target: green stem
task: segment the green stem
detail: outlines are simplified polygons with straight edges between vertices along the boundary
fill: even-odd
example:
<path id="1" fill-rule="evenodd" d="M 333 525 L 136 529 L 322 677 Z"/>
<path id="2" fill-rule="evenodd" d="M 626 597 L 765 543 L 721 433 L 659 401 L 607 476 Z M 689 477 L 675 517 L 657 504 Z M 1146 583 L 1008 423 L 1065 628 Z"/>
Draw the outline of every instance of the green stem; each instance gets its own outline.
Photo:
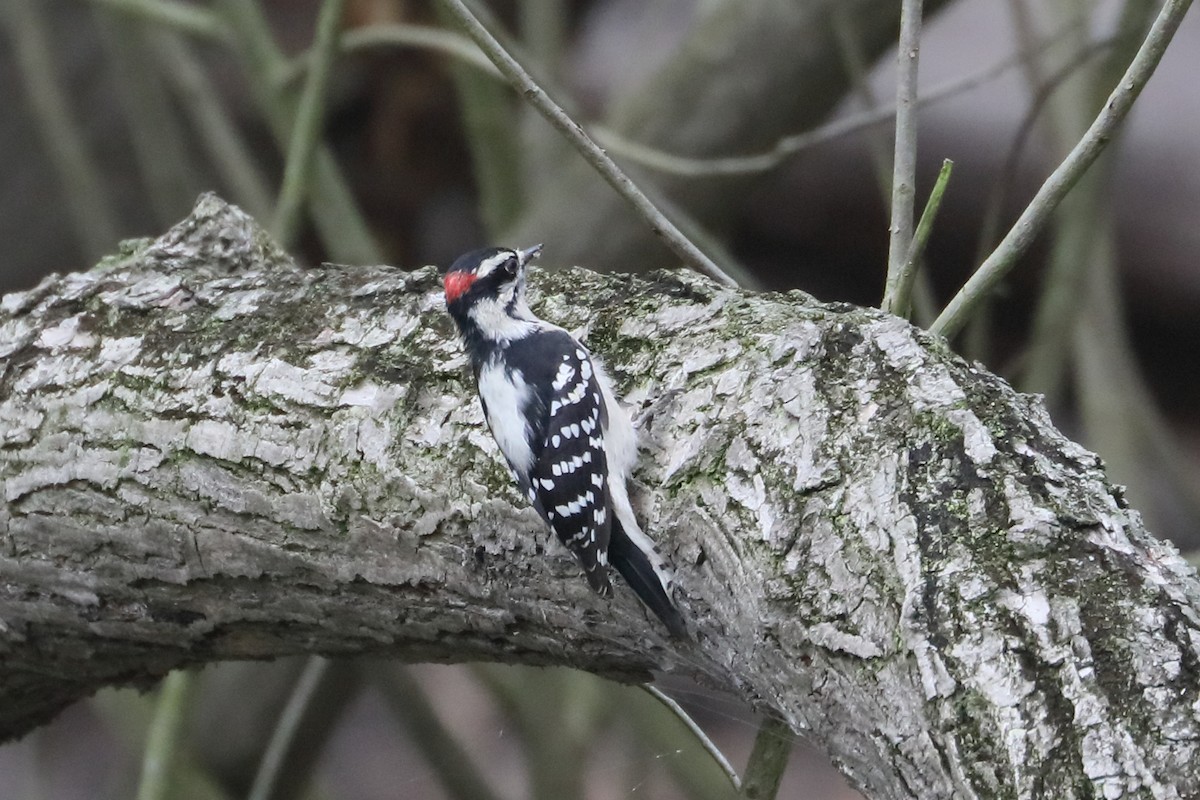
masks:
<path id="1" fill-rule="evenodd" d="M 429 50 L 448 55 L 484 73 L 498 81 L 503 81 L 503 77 L 495 67 L 467 37 L 432 26 L 391 23 L 371 25 L 344 31 L 339 36 L 339 53 L 345 55 L 379 49 L 408 47 Z M 301 79 L 310 70 L 313 53 L 305 52 L 290 62 L 279 76 L 279 90 L 284 88 Z"/>
<path id="2" fill-rule="evenodd" d="M 769 716 L 761 724 L 745 771 L 740 796 L 746 800 L 771 800 L 775 798 L 792 749 L 792 732 L 786 723 Z"/>
<path id="3" fill-rule="evenodd" d="M 953 161 L 945 159 L 918 223 L 902 268 L 897 278 L 892 299 L 892 313 L 908 318 L 912 307 L 913 290 L 917 277 L 919 264 L 922 258 L 953 167 Z"/>
<path id="4" fill-rule="evenodd" d="M 279 78 L 286 72 L 287 62 L 273 40 L 270 29 L 259 5 L 251 0 L 215 0 L 214 5 L 234 35 L 235 43 L 244 62 L 248 80 L 277 141 L 283 145 L 290 141 L 296 115 L 296 102 L 290 93 L 279 89 Z M 312 172 L 312 215 L 317 231 L 330 257 L 351 264 L 379 263 L 382 258 L 354 196 L 331 150 L 324 143 L 317 143 L 313 157 Z"/>
<path id="5" fill-rule="evenodd" d="M 329 662 L 319 656 L 312 656 L 307 662 L 282 712 L 260 761 L 247 800 L 271 800 L 278 796 L 278 790 L 295 741 L 300 734 L 301 724 L 312 705 L 329 669 Z"/>
<path id="6" fill-rule="evenodd" d="M 176 29 L 180 32 L 208 39 L 225 39 L 228 35 L 228 31 L 214 13 L 198 6 L 173 0 L 91 0 L 98 5 L 107 7 L 127 15 L 140 17 L 150 22 Z"/>
<path id="7" fill-rule="evenodd" d="M 471 158 L 479 201 L 480 215 L 489 236 L 494 239 L 515 222 L 523 206 L 524 193 L 521 178 L 517 116 L 506 85 L 456 59 L 448 64 L 459 100 L 458 105 Z M 449 25 L 456 20 L 444 6 L 437 6 L 438 15 Z"/>
<path id="8" fill-rule="evenodd" d="M 172 31 L 162 31 L 153 41 L 158 62 L 199 144 L 218 173 L 234 202 L 256 218 L 265 219 L 273 203 L 268 181 L 244 137 L 232 120 L 209 76 L 192 51 L 192 42 Z"/>
<path id="9" fill-rule="evenodd" d="M 448 796 L 457 800 L 497 800 L 495 793 L 475 765 L 471 754 L 444 724 L 419 683 L 412 676 L 407 666 L 380 663 L 369 669 L 372 681 L 390 707 L 396 720 L 405 730 L 412 745 L 420 750 L 433 773 L 437 775 Z"/>
<path id="10" fill-rule="evenodd" d="M 153 719 L 147 733 L 140 783 L 137 794 L 137 800 L 162 800 L 170 796 L 174 758 L 185 715 L 186 701 L 193 683 L 193 674 L 183 670 L 177 670 L 170 673 L 162 683 Z"/>
<path id="11" fill-rule="evenodd" d="M 304 203 L 309 198 L 314 154 L 321 135 L 330 76 L 337 53 L 345 0 L 325 0 L 319 12 L 311 62 L 291 132 L 283 180 L 271 228 L 279 241 L 285 248 L 290 248 L 296 241 L 300 228 Z"/>
<path id="12" fill-rule="evenodd" d="M 160 70 L 145 68 L 153 58 L 150 41 L 162 33 L 147 26 L 144 20 L 118 13 L 98 5 L 92 9 L 107 59 L 115 76 L 114 82 L 139 177 L 145 190 L 145 200 L 160 225 L 169 226 L 187 213 L 205 183 L 195 167 L 181 122 Z"/>
<path id="13" fill-rule="evenodd" d="M 7 28 L 19 75 L 30 103 L 34 120 L 60 184 L 62 201 L 86 257 L 96 261 L 112 249 L 117 240 L 117 226 L 100 175 L 89 158 L 79 124 L 71 110 L 71 102 L 63 88 L 57 71 L 58 63 L 52 56 L 57 50 L 48 31 L 41 0 L 8 0 L 0 10 L 0 23 Z"/>

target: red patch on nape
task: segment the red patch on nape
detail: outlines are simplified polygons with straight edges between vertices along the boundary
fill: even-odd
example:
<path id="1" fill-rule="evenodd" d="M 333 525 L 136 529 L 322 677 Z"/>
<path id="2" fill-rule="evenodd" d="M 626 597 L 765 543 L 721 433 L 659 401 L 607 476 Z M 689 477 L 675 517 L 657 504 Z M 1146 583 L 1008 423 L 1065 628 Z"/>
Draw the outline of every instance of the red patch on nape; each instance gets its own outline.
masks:
<path id="1" fill-rule="evenodd" d="M 447 303 L 452 303 L 468 290 L 477 277 L 473 274 L 468 272 L 453 272 L 446 275 L 444 279 L 444 286 Z"/>

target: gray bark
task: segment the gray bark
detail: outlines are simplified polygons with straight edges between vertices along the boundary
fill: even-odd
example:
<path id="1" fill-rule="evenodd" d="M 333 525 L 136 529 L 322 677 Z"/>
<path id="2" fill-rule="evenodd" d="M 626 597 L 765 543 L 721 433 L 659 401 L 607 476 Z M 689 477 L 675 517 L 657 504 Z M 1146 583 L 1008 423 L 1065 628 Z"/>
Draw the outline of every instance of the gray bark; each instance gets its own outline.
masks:
<path id="1" fill-rule="evenodd" d="M 858 788 L 874 798 L 1025 797 L 1190 797 L 1200 793 L 1196 751 L 1200 733 L 1200 585 L 1172 547 L 1149 536 L 1095 457 L 1056 431 L 1040 404 L 901 320 L 872 310 L 821 304 L 802 294 L 754 295 L 723 289 L 695 275 L 656 273 L 645 279 L 568 271 L 533 274 L 535 309 L 581 333 L 617 377 L 643 436 L 637 500 L 644 522 L 673 563 L 695 642 L 671 642 L 625 589 L 609 601 L 596 597 L 513 488 L 482 421 L 464 356 L 444 313 L 436 271 L 376 267 L 299 270 L 241 213 L 207 196 L 189 219 L 155 242 L 140 242 L 88 272 L 54 277 L 0 305 L 0 737 L 18 736 L 102 685 L 151 682 L 175 666 L 300 653 L 388 655 L 413 661 L 491 660 L 572 666 L 630 681 L 660 670 L 682 672 L 741 694 L 824 748 Z"/>

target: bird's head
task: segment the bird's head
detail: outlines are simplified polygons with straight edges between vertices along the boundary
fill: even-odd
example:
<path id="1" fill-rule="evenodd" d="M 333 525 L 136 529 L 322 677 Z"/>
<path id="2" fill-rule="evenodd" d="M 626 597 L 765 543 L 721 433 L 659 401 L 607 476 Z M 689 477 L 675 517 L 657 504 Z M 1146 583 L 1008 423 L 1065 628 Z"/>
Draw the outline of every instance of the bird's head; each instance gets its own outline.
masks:
<path id="1" fill-rule="evenodd" d="M 473 251 L 458 257 L 443 277 L 447 307 L 453 315 L 464 314 L 481 301 L 494 301 L 502 308 L 512 311 L 515 304 L 523 301 L 525 282 L 525 266 L 541 252 L 543 246 L 539 244 L 524 250 L 504 248 L 487 248 Z"/>

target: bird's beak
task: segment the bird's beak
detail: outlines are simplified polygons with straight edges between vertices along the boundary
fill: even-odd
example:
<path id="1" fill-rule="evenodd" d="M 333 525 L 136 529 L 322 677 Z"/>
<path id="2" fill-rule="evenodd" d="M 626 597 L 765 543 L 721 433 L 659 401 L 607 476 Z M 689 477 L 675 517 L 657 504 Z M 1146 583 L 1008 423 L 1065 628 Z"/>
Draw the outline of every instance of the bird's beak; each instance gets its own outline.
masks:
<path id="1" fill-rule="evenodd" d="M 539 255 L 542 250 L 543 244 L 539 243 L 527 249 L 518 251 L 520 267 L 523 267 Z"/>

